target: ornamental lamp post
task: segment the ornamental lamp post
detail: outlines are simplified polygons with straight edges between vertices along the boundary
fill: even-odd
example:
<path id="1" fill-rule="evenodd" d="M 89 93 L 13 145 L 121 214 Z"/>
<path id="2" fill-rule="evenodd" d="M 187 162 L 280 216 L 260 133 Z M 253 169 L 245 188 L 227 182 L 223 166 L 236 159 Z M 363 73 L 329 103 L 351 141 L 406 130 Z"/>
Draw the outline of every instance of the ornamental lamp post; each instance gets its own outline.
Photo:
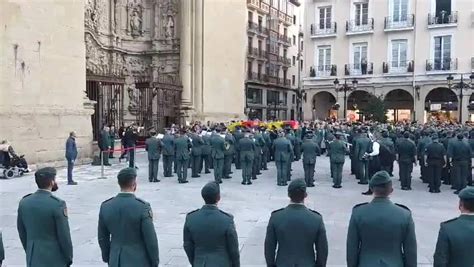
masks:
<path id="1" fill-rule="evenodd" d="M 354 78 L 352 81 L 352 86 L 351 86 L 347 84 L 347 80 L 344 80 L 344 84 L 340 85 L 340 83 L 338 79 L 336 78 L 333 83 L 334 83 L 334 85 L 336 92 L 344 92 L 344 101 L 343 105 L 344 111 L 343 109 L 344 115 L 344 119 L 346 119 L 347 115 L 347 92 L 349 92 L 357 90 L 358 84 L 358 80 Z"/>
<path id="2" fill-rule="evenodd" d="M 469 77 L 471 82 L 467 83 L 464 80 L 463 75 L 461 75 L 461 79 L 460 79 L 459 83 L 453 83 L 454 78 L 450 73 L 447 78 L 446 78 L 449 90 L 450 89 L 458 89 L 459 91 L 459 98 L 460 96 L 459 106 L 458 111 L 459 109 L 459 123 L 461 124 L 463 123 L 462 116 L 463 103 L 464 89 L 470 89 L 473 87 L 474 73 L 473 71 Z"/>

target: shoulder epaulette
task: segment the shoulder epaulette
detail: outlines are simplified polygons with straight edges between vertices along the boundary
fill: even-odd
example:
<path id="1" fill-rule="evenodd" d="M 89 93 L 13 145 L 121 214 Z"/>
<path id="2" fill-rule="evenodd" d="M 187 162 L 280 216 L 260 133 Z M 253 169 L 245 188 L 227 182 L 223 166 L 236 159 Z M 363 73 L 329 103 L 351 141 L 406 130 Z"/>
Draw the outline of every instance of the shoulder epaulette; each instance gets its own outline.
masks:
<path id="1" fill-rule="evenodd" d="M 284 210 L 284 208 L 280 208 L 282 209 L 279 209 L 272 211 L 272 214 L 280 211 Z"/>
<path id="2" fill-rule="evenodd" d="M 233 218 L 233 215 L 230 214 L 223 211 L 219 209 L 220 212 L 232 218 Z"/>
<path id="3" fill-rule="evenodd" d="M 197 209 L 192 211 L 188 213 L 186 214 L 189 215 L 195 212 L 200 210 L 201 209 Z"/>
<path id="4" fill-rule="evenodd" d="M 395 203 L 396 205 L 405 209 L 411 212 L 411 210 L 406 206 L 401 204 Z"/>
<path id="5" fill-rule="evenodd" d="M 53 195 L 51 195 L 49 196 L 59 202 L 63 202 L 64 201 L 59 198 Z"/>
<path id="6" fill-rule="evenodd" d="M 460 217 L 455 217 L 457 218 L 453 218 L 449 220 L 443 222 L 440 224 L 444 224 L 455 221 Z"/>
<path id="7" fill-rule="evenodd" d="M 103 203 L 105 203 L 113 199 L 115 197 L 112 197 L 102 202 Z"/>
<path id="8" fill-rule="evenodd" d="M 354 209 L 361 206 L 368 204 L 368 202 L 363 202 L 365 203 L 360 203 L 354 206 L 353 209 Z"/>
<path id="9" fill-rule="evenodd" d="M 322 215 L 320 213 L 314 210 L 310 209 L 309 208 L 310 211 L 319 215 Z"/>
<path id="10" fill-rule="evenodd" d="M 135 199 L 140 202 L 144 204 L 149 204 L 147 202 L 137 197 Z"/>
<path id="11" fill-rule="evenodd" d="M 31 193 L 28 194 L 22 197 L 22 199 L 23 199 L 33 194 Z"/>

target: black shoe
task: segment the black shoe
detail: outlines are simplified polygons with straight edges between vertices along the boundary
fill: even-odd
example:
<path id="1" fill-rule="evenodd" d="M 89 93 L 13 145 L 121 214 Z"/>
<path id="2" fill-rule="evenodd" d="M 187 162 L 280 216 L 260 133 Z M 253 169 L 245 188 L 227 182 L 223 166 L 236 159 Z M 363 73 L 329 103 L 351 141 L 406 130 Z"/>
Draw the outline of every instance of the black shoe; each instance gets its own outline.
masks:
<path id="1" fill-rule="evenodd" d="M 454 194 L 458 195 L 460 191 L 461 190 L 457 190 L 453 192 Z"/>
<path id="2" fill-rule="evenodd" d="M 409 189 L 406 187 L 403 187 L 400 189 L 405 191 Z"/>
<path id="3" fill-rule="evenodd" d="M 246 183 L 248 184 L 246 185 L 251 185 L 253 183 L 250 181 Z"/>
<path id="4" fill-rule="evenodd" d="M 66 184 L 71 185 L 77 185 L 78 183 L 74 181 L 70 181 L 72 182 L 69 182 Z"/>
<path id="5" fill-rule="evenodd" d="M 434 190 L 434 193 L 438 193 L 442 192 L 438 189 Z"/>
<path id="6" fill-rule="evenodd" d="M 135 166 L 135 169 L 139 169 L 139 167 L 137 166 Z"/>
<path id="7" fill-rule="evenodd" d="M 229 171 L 229 174 L 233 174 L 232 170 L 230 173 Z"/>
<path id="8" fill-rule="evenodd" d="M 367 183 L 369 182 L 358 182 L 358 184 L 365 185 L 369 184 Z"/>
<path id="9" fill-rule="evenodd" d="M 218 180 L 220 181 L 216 181 L 216 183 L 221 184 L 223 183 L 222 180 Z"/>
<path id="10" fill-rule="evenodd" d="M 262 175 L 262 173 L 260 172 L 255 175 Z"/>
<path id="11" fill-rule="evenodd" d="M 250 179 L 255 180 L 257 179 L 257 177 L 253 177 Z"/>
<path id="12" fill-rule="evenodd" d="M 210 174 L 212 172 L 208 171 L 205 171 L 205 174 Z"/>
<path id="13" fill-rule="evenodd" d="M 428 191 L 431 193 L 435 193 L 435 190 L 431 189 Z"/>
<path id="14" fill-rule="evenodd" d="M 263 168 L 264 171 L 265 169 L 265 171 L 269 169 L 267 168 Z"/>
<path id="15" fill-rule="evenodd" d="M 308 187 L 314 187 L 316 186 L 312 183 L 308 185 L 306 186 Z"/>
<path id="16" fill-rule="evenodd" d="M 362 193 L 364 195 L 371 195 L 374 193 L 370 190 L 367 191 Z"/>
<path id="17" fill-rule="evenodd" d="M 180 182 L 182 183 L 185 184 L 183 183 L 188 183 L 190 181 L 185 180 Z"/>
<path id="18" fill-rule="evenodd" d="M 247 183 L 243 181 L 241 183 L 242 185 L 246 185 Z"/>
<path id="19" fill-rule="evenodd" d="M 286 182 L 281 185 L 286 186 L 289 184 Z"/>
<path id="20" fill-rule="evenodd" d="M 103 165 L 105 166 L 113 166 L 109 163 L 105 164 Z"/>
<path id="21" fill-rule="evenodd" d="M 285 186 L 285 184 L 283 183 L 280 183 L 276 185 L 280 186 Z"/>
<path id="22" fill-rule="evenodd" d="M 408 187 L 407 190 L 412 190 L 412 188 L 410 187 Z"/>
<path id="23" fill-rule="evenodd" d="M 152 182 L 156 182 L 154 183 L 158 182 L 162 181 L 157 179 Z"/>
<path id="24" fill-rule="evenodd" d="M 199 175 L 195 175 L 191 176 L 191 178 L 199 178 L 201 176 Z"/>

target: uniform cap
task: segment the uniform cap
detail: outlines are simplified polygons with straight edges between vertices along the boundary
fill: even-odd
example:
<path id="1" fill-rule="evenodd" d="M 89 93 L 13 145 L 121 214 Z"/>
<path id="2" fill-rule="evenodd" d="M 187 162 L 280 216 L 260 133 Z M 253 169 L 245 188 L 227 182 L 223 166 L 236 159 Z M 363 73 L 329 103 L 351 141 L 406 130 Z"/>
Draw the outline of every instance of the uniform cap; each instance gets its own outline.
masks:
<path id="1" fill-rule="evenodd" d="M 307 188 L 306 182 L 302 179 L 295 179 L 290 183 L 288 187 L 288 192 L 290 193 L 299 190 L 306 192 L 306 188 Z"/>
<path id="2" fill-rule="evenodd" d="M 202 188 L 201 192 L 201 196 L 205 199 L 209 199 L 209 198 L 213 199 L 217 197 L 220 193 L 220 186 L 216 182 L 212 181 L 210 182 L 209 182 Z"/>
<path id="3" fill-rule="evenodd" d="M 45 168 L 38 169 L 35 173 L 35 178 L 38 179 L 48 179 L 55 178 L 57 173 L 56 169 L 53 167 L 43 167 Z"/>
<path id="4" fill-rule="evenodd" d="M 474 200 L 474 187 L 472 186 L 468 187 L 467 187 L 460 191 L 458 195 L 461 200 Z"/>
<path id="5" fill-rule="evenodd" d="M 390 175 L 385 171 L 377 171 L 372 177 L 369 182 L 369 186 L 372 187 L 379 186 L 387 184 L 392 181 L 391 180 Z"/>
<path id="6" fill-rule="evenodd" d="M 431 137 L 434 141 L 435 140 L 439 139 L 438 134 L 432 134 Z"/>
<path id="7" fill-rule="evenodd" d="M 128 167 L 129 168 L 125 168 L 121 170 L 120 170 L 117 176 L 118 180 L 128 180 L 130 178 L 134 178 L 138 175 L 137 174 L 136 170 L 137 169 Z"/>

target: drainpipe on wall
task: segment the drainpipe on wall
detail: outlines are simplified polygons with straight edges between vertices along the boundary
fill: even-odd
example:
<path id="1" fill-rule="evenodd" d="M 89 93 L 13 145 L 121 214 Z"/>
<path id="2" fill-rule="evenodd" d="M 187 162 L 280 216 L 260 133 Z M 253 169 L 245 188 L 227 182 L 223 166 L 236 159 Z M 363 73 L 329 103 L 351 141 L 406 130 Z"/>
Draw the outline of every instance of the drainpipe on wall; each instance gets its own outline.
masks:
<path id="1" fill-rule="evenodd" d="M 416 60 L 416 51 L 417 29 L 416 25 L 417 13 L 417 0 L 415 0 L 414 16 L 414 31 L 413 50 L 413 64 L 412 83 L 412 93 L 414 102 L 413 103 L 413 120 L 416 120 L 416 113 L 417 103 L 420 99 L 417 100 L 417 95 L 415 87 L 416 87 L 416 80 L 415 82 L 416 76 L 416 69 L 415 65 L 417 61 Z"/>

